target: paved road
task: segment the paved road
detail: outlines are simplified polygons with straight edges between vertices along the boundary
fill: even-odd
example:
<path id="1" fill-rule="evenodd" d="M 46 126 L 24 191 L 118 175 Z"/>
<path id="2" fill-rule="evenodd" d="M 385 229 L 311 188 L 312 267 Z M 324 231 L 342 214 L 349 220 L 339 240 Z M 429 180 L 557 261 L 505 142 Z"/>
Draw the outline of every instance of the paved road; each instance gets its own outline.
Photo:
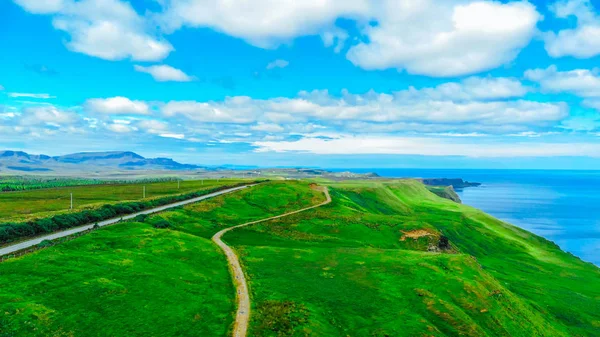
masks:
<path id="1" fill-rule="evenodd" d="M 320 188 L 326 194 L 326 201 L 320 204 L 295 211 L 235 226 L 224 229 L 215 234 L 212 239 L 225 253 L 231 269 L 235 287 L 237 293 L 238 307 L 235 320 L 233 334 L 234 337 L 246 337 L 248 324 L 250 315 L 250 301 L 247 283 L 238 257 L 233 250 L 221 240 L 222 235 L 234 229 L 287 216 L 299 213 L 325 205 L 331 202 L 331 198 L 326 187 Z"/>
<path id="2" fill-rule="evenodd" d="M 255 185 L 246 185 L 238 187 L 231 188 L 190 199 L 175 203 L 166 205 L 132 214 L 117 218 L 110 219 L 98 222 L 98 226 L 105 226 L 113 224 L 123 220 L 127 220 L 143 214 L 150 214 L 193 203 L 246 188 Z M 0 256 L 10 254 L 20 250 L 26 249 L 37 245 L 45 240 L 52 240 L 88 230 L 93 228 L 94 224 L 90 224 L 83 226 L 74 228 L 39 237 L 12 245 L 0 248 Z"/>

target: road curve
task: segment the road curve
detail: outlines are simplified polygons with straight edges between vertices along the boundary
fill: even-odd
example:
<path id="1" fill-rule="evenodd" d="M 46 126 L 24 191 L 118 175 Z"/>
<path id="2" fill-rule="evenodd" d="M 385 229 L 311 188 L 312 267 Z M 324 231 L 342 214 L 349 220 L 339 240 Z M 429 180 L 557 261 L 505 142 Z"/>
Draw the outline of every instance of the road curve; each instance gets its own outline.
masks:
<path id="1" fill-rule="evenodd" d="M 238 257 L 230 246 L 224 243 L 221 239 L 224 234 L 234 229 L 287 216 L 295 214 L 326 205 L 332 201 L 326 186 L 321 188 L 327 199 L 323 203 L 283 214 L 246 223 L 224 229 L 215 234 L 212 239 L 224 252 L 227 258 L 231 270 L 234 283 L 236 289 L 238 306 L 233 331 L 233 337 L 246 337 L 250 314 L 250 301 L 248 287 L 245 276 Z"/>
<path id="2" fill-rule="evenodd" d="M 178 202 L 146 210 L 121 217 L 106 220 L 98 222 L 98 226 L 105 226 L 113 224 L 123 220 L 126 220 L 134 218 L 139 215 L 157 213 L 169 209 L 193 203 L 214 197 L 254 186 L 256 184 L 251 184 L 227 189 L 204 195 L 199 197 Z M 52 240 L 85 231 L 94 228 L 94 223 L 82 226 L 35 238 L 12 245 L 0 248 L 0 256 L 6 255 L 35 246 L 45 240 Z"/>

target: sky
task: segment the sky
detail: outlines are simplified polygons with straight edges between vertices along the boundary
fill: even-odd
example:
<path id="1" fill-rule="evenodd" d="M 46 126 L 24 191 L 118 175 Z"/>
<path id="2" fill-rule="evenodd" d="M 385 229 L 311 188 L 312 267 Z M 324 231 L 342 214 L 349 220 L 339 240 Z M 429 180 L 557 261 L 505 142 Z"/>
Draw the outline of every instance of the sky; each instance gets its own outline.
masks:
<path id="1" fill-rule="evenodd" d="M 356 167 L 600 169 L 600 0 L 522 1 L 453 0 L 130 0 L 0 0 L 0 149 L 20 150 L 36 154 L 59 155 L 76 152 L 121 150 L 134 151 L 147 157 L 165 156 L 187 163 L 212 165 L 227 164 L 267 166 Z"/>

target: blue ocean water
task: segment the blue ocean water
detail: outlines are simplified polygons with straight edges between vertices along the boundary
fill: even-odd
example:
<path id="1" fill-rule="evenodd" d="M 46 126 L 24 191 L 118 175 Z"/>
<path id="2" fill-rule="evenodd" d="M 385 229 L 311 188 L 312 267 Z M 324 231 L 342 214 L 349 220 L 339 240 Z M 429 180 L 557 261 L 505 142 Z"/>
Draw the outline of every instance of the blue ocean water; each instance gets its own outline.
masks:
<path id="1" fill-rule="evenodd" d="M 556 243 L 564 250 L 570 252 L 584 260 L 600 266 L 600 171 L 532 170 L 480 170 L 458 169 L 354 169 L 356 173 L 375 172 L 384 177 L 443 178 L 461 178 L 470 181 L 483 183 L 481 187 L 472 187 L 457 191 L 464 203 L 482 210 L 500 219 L 544 237 Z"/>

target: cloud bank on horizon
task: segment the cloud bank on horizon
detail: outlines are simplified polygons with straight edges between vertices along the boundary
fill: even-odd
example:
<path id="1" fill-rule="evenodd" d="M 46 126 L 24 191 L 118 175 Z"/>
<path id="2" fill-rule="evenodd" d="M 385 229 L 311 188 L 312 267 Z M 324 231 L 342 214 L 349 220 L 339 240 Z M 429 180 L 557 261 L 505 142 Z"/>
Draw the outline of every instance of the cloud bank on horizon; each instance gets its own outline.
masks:
<path id="1" fill-rule="evenodd" d="M 592 158 L 588 163 L 600 164 L 600 34 L 600 5 L 589 0 L 527 1 L 435 0 L 322 0 L 316 1 L 246 0 L 130 0 L 16 0 L 0 4 L 0 20 L 11 23 L 0 26 L 7 34 L 0 34 L 4 56 L 0 68 L 0 147 L 55 154 L 77 151 L 124 149 L 151 155 L 164 154 L 194 162 L 239 160 L 245 164 L 281 164 L 281 157 L 292 166 L 294 158 L 318 158 L 320 165 L 328 165 L 327 157 L 346 158 L 349 167 L 366 155 L 371 156 L 373 166 L 387 165 L 400 155 L 438 157 L 437 166 L 445 166 L 448 158 L 546 158 L 536 166 L 553 167 L 570 158 Z M 52 76 L 30 71 L 29 63 L 52 71 Z"/>

